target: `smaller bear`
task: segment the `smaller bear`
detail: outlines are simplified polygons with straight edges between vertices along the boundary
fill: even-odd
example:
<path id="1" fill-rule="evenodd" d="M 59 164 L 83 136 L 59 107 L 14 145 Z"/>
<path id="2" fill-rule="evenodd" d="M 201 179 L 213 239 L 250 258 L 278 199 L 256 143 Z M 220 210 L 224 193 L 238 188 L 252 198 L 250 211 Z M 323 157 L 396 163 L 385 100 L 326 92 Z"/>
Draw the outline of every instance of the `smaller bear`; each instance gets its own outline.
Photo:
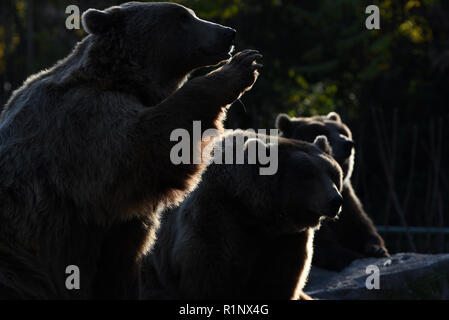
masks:
<path id="1" fill-rule="evenodd" d="M 332 149 L 332 155 L 342 168 L 344 176 L 343 191 L 343 208 L 338 220 L 327 220 L 316 234 L 315 241 L 315 253 L 312 264 L 319 267 L 331 270 L 340 271 L 350 264 L 354 260 L 365 257 L 385 257 L 390 256 L 382 238 L 378 233 L 372 221 L 365 212 L 360 201 L 354 191 L 350 180 L 352 175 L 355 157 L 354 143 L 350 129 L 341 121 L 341 117 L 334 111 L 325 116 L 302 117 L 292 118 L 285 114 L 278 114 L 276 121 L 276 126 L 280 131 L 282 137 L 312 142 L 318 136 L 323 135 L 327 137 Z"/>
<path id="2" fill-rule="evenodd" d="M 243 150 L 244 164 L 222 164 L 210 163 L 196 188 L 179 207 L 164 213 L 156 244 L 150 254 L 145 257 L 143 268 L 144 298 L 151 299 L 288 299 L 308 298 L 302 291 L 308 275 L 312 254 L 312 246 L 314 231 L 325 217 L 334 217 L 340 212 L 342 201 L 341 191 L 343 174 L 339 165 L 330 155 L 330 149 L 326 137 L 316 137 L 314 144 L 282 138 L 266 136 L 246 131 L 238 130 L 224 136 L 213 144 L 214 159 L 228 153 L 230 149 L 235 160 L 236 153 Z M 277 173 L 270 175 L 260 175 L 261 161 L 255 161 L 250 150 L 256 150 L 260 153 L 277 152 Z"/>

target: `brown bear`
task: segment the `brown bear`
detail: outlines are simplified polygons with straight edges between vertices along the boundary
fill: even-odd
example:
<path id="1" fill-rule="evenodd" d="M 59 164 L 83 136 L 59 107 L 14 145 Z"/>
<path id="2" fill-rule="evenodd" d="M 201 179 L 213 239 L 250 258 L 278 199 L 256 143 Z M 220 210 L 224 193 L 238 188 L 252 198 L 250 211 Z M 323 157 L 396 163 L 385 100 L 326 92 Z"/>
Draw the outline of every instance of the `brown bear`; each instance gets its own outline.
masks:
<path id="1" fill-rule="evenodd" d="M 231 155 L 236 159 L 239 151 L 244 154 L 244 162 L 223 164 L 211 163 L 203 174 L 201 181 L 181 205 L 164 213 L 155 246 L 146 257 L 143 266 L 144 297 L 150 299 L 295 299 L 306 296 L 301 292 L 308 275 L 312 253 L 313 231 L 324 217 L 335 217 L 340 210 L 342 199 L 340 192 L 342 184 L 342 172 L 336 161 L 330 156 L 326 137 L 318 137 L 313 144 L 269 136 L 269 143 L 265 143 L 262 135 L 238 130 L 224 136 L 221 141 L 215 141 L 213 158 Z M 266 162 L 254 161 L 250 165 L 251 149 L 263 154 L 277 152 L 277 169 L 275 174 L 260 175 L 260 168 L 268 166 Z"/>
<path id="2" fill-rule="evenodd" d="M 276 120 L 276 126 L 283 137 L 307 141 L 313 141 L 317 136 L 322 135 L 326 136 L 330 143 L 333 156 L 343 169 L 344 176 L 343 191 L 343 204 L 342 211 L 337 220 L 327 220 L 316 233 L 315 240 L 315 252 L 312 264 L 325 269 L 340 271 L 356 259 L 366 257 L 385 257 L 389 255 L 382 238 L 378 233 L 373 223 L 364 210 L 360 201 L 354 191 L 350 180 L 353 170 L 355 155 L 354 144 L 351 131 L 341 120 L 340 116 L 334 111 L 325 116 L 302 117 L 292 118 L 285 114 L 279 114 Z"/>
<path id="3" fill-rule="evenodd" d="M 200 19 L 188 8 L 173 3 L 144 3 L 132 2 L 102 10 L 90 9 L 83 14 L 83 27 L 89 34 L 78 44 L 70 55 L 52 67 L 28 78 L 22 86 L 12 94 L 0 117 L 0 298 L 138 298 L 141 255 L 152 246 L 158 222 L 158 213 L 164 205 L 176 203 L 195 185 L 204 164 L 173 164 L 170 160 L 170 150 L 175 142 L 170 141 L 170 133 L 177 128 L 184 128 L 190 132 L 194 120 L 201 120 L 203 129 L 221 127 L 226 107 L 252 86 L 257 76 L 255 59 L 261 57 L 257 51 L 247 50 L 237 54 L 215 72 L 186 81 L 188 74 L 199 67 L 215 65 L 231 57 L 230 50 L 236 33 L 233 29 Z M 199 140 L 193 146 L 199 148 Z"/>

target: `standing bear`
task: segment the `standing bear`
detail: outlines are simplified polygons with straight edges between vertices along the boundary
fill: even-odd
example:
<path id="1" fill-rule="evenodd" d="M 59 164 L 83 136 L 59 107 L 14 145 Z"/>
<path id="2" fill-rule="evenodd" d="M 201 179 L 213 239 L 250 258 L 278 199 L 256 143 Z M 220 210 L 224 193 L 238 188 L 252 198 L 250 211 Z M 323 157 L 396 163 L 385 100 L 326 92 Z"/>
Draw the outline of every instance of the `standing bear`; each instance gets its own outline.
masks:
<path id="1" fill-rule="evenodd" d="M 312 253 L 313 231 L 324 217 L 335 217 L 340 211 L 342 200 L 340 193 L 342 185 L 342 173 L 338 164 L 328 153 L 330 149 L 326 137 L 318 137 L 313 144 L 287 139 L 258 135 L 254 133 L 238 130 L 225 136 L 221 141 L 216 141 L 214 147 L 214 162 L 209 165 L 196 188 L 179 207 L 164 213 L 155 246 L 145 259 L 143 270 L 144 297 L 150 299 L 293 299 L 308 297 L 301 292 L 308 276 Z M 269 164 L 262 155 L 275 155 L 273 161 L 277 161 L 277 171 L 273 174 L 261 175 L 261 170 Z M 216 158 L 233 159 L 232 163 L 217 164 Z"/>
<path id="2" fill-rule="evenodd" d="M 280 130 L 282 137 L 308 141 L 313 141 L 317 136 L 322 135 L 326 136 L 330 143 L 333 157 L 340 165 L 344 173 L 343 192 L 343 202 L 342 211 L 337 220 L 327 220 L 316 234 L 315 241 L 315 253 L 312 264 L 319 267 L 337 271 L 342 270 L 354 260 L 365 257 L 385 257 L 389 255 L 382 238 L 377 232 L 373 223 L 363 209 L 362 205 L 355 193 L 350 180 L 353 170 L 355 155 L 351 131 L 341 120 L 340 116 L 334 111 L 325 116 L 319 116 L 291 118 L 285 114 L 279 114 L 276 120 L 276 127 Z"/>
<path id="3" fill-rule="evenodd" d="M 200 67 L 214 65 L 228 59 L 236 30 L 199 19 L 193 11 L 180 5 L 168 3 L 145 3 L 132 2 L 102 10 L 90 9 L 83 14 L 83 27 L 90 34 L 78 44 L 70 55 L 52 67 L 28 78 L 20 89 L 15 91 L 4 108 L 0 118 L 0 298 L 139 298 L 141 257 L 153 244 L 158 221 L 158 214 L 165 205 L 178 202 L 196 184 L 204 164 L 173 165 L 170 160 L 171 132 L 179 127 L 191 131 L 193 121 L 200 120 L 203 128 L 221 128 L 226 107 L 251 88 L 257 77 L 257 51 L 247 50 L 237 54 L 220 68 L 209 74 L 185 82 L 190 72 Z M 198 141 L 193 147 L 202 148 Z"/>

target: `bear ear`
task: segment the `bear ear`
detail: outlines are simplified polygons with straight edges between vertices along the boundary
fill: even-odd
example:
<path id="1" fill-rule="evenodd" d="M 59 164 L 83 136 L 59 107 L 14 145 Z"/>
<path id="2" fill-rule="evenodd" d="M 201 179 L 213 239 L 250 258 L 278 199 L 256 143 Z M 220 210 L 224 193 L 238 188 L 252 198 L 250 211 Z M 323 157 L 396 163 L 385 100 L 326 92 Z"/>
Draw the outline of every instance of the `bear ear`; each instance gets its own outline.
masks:
<path id="1" fill-rule="evenodd" d="M 286 114 L 282 113 L 277 116 L 275 124 L 276 128 L 280 130 L 282 133 L 289 134 L 290 132 L 291 124 L 291 120 L 289 116 Z"/>
<path id="2" fill-rule="evenodd" d="M 331 112 L 327 115 L 327 119 L 332 120 L 337 122 L 341 122 L 341 118 L 339 114 L 335 112 Z"/>
<path id="3" fill-rule="evenodd" d="M 313 143 L 316 146 L 322 151 L 330 155 L 332 154 L 332 150 L 330 145 L 326 136 L 322 135 L 316 137 Z"/>
<path id="4" fill-rule="evenodd" d="M 95 9 L 89 9 L 83 13 L 82 17 L 82 21 L 83 29 L 88 33 L 98 35 L 104 33 L 109 30 L 113 23 L 111 13 Z"/>

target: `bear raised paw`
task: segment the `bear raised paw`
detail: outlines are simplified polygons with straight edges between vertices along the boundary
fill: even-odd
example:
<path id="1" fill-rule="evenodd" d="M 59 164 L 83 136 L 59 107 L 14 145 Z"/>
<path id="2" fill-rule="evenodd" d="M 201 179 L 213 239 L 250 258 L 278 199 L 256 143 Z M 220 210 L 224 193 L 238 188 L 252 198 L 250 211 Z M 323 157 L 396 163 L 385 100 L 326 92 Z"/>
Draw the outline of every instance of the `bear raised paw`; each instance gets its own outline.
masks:
<path id="1" fill-rule="evenodd" d="M 233 157 L 243 149 L 245 160 L 240 164 L 236 162 L 225 164 L 210 163 L 196 188 L 179 207 L 164 212 L 156 243 L 153 249 L 144 259 L 143 268 L 144 297 L 150 299 L 289 299 L 308 298 L 302 292 L 309 270 L 313 249 L 312 244 L 314 231 L 324 217 L 335 217 L 340 210 L 342 199 L 340 192 L 342 184 L 342 173 L 339 165 L 327 152 L 329 148 L 326 137 L 318 137 L 314 144 L 275 137 L 265 137 L 248 132 L 238 130 L 225 136 L 214 144 L 214 157 L 224 155 L 231 150 Z M 278 171 L 272 175 L 260 175 L 261 161 L 249 165 L 250 150 L 258 149 L 259 153 L 275 152 L 274 143 L 278 149 Z"/>
<path id="2" fill-rule="evenodd" d="M 343 192 L 343 208 L 338 220 L 328 220 L 315 235 L 315 252 L 312 265 L 327 269 L 339 271 L 356 259 L 367 257 L 385 257 L 390 256 L 382 238 L 378 233 L 373 223 L 364 210 L 361 203 L 352 187 L 351 180 L 355 157 L 354 144 L 351 131 L 341 120 L 340 116 L 334 111 L 325 116 L 319 116 L 291 118 L 285 114 L 277 115 L 276 126 L 280 131 L 283 137 L 312 142 L 318 135 L 325 135 L 329 140 L 333 156 L 342 167 L 344 175 Z"/>
<path id="3" fill-rule="evenodd" d="M 83 14 L 83 27 L 90 34 L 78 44 L 70 55 L 52 67 L 28 78 L 20 89 L 15 91 L 2 112 L 0 122 L 0 298 L 138 298 L 141 255 L 152 246 L 158 222 L 158 212 L 167 204 L 178 203 L 197 182 L 204 164 L 173 165 L 170 160 L 170 133 L 179 127 L 191 131 L 193 121 L 200 120 L 203 128 L 220 128 L 227 107 L 256 82 L 258 65 L 254 61 L 261 56 L 257 51 L 248 50 L 238 53 L 221 68 L 212 73 L 186 82 L 189 73 L 199 67 L 215 65 L 229 58 L 236 30 L 199 19 L 192 10 L 173 3 L 143 3 L 133 2 L 103 10 L 90 9 Z M 69 290 L 66 286 L 66 267 L 76 265 L 80 272 L 80 290 Z"/>

